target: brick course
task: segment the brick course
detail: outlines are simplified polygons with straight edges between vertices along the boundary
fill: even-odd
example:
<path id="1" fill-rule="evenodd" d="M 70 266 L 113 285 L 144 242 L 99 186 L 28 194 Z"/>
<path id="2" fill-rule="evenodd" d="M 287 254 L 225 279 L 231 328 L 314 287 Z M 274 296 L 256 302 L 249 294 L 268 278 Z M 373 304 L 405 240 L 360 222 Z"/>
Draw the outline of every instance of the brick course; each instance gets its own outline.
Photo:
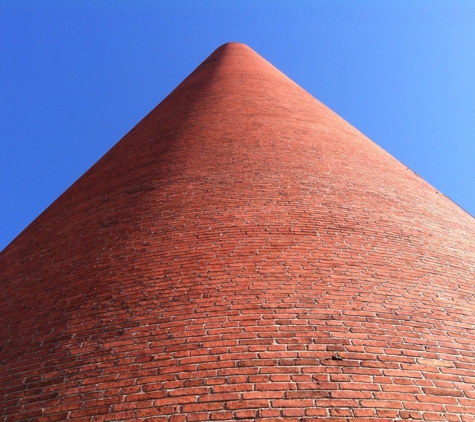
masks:
<path id="1" fill-rule="evenodd" d="M 435 420 L 462 421 L 475 420 L 475 220 L 247 47 L 235 42 L 219 48 L 161 103 L 0 253 L 2 323 L 0 327 L 0 420 L 149 421 L 252 420 Z"/>

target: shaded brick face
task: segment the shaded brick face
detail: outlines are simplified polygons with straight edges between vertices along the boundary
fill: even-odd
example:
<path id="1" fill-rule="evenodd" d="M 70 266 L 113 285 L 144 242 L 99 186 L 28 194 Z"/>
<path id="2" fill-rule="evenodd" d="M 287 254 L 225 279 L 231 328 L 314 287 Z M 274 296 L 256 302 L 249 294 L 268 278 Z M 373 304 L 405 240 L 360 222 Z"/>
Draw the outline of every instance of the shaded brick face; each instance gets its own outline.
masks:
<path id="1" fill-rule="evenodd" d="M 1 253 L 0 396 L 0 420 L 150 421 L 267 420 L 309 421 L 324 418 L 335 420 L 369 419 L 387 421 L 402 419 L 464 421 L 475 420 L 475 316 L 474 312 L 475 220 L 245 46 L 233 43 L 220 47 L 160 104 Z"/>

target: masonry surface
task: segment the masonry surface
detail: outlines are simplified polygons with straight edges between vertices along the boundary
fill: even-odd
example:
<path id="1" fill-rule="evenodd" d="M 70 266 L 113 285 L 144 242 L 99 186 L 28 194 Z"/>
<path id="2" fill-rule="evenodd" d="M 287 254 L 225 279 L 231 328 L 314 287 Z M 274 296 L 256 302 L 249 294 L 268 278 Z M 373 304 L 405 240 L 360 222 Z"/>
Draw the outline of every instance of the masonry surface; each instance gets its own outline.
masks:
<path id="1" fill-rule="evenodd" d="M 295 421 L 412 420 L 475 421 L 475 220 L 281 73 L 247 46 L 232 42 L 217 49 L 196 70 L 0 254 L 2 322 L 0 326 L 0 421 L 138 421 L 281 420 Z"/>

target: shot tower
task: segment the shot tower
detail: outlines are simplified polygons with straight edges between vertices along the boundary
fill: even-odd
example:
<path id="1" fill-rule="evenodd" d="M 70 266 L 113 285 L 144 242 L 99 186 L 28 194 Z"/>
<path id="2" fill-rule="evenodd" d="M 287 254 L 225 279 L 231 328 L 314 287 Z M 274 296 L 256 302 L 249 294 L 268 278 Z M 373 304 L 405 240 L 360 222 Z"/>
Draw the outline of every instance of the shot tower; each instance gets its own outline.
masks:
<path id="1" fill-rule="evenodd" d="M 161 103 L 45 211 L 0 254 L 2 324 L 0 328 L 0 421 L 132 421 L 287 420 L 291 421 L 372 419 L 381 421 L 408 420 L 475 421 L 475 219 L 282 74 L 247 46 L 232 42 L 217 49 Z"/>

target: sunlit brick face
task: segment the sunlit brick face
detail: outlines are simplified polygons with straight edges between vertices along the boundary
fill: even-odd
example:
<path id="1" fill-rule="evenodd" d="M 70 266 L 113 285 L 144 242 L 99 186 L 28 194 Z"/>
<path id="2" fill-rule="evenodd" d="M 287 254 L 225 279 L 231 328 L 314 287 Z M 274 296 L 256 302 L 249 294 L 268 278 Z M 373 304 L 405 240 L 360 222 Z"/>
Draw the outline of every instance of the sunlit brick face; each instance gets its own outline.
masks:
<path id="1" fill-rule="evenodd" d="M 429 420 L 467 421 L 475 419 L 475 220 L 246 46 L 232 42 L 217 49 L 157 107 L 13 241 L 0 255 L 2 321 L 0 328 L 0 420 L 148 421 L 271 420 L 307 421 L 320 419 Z"/>

